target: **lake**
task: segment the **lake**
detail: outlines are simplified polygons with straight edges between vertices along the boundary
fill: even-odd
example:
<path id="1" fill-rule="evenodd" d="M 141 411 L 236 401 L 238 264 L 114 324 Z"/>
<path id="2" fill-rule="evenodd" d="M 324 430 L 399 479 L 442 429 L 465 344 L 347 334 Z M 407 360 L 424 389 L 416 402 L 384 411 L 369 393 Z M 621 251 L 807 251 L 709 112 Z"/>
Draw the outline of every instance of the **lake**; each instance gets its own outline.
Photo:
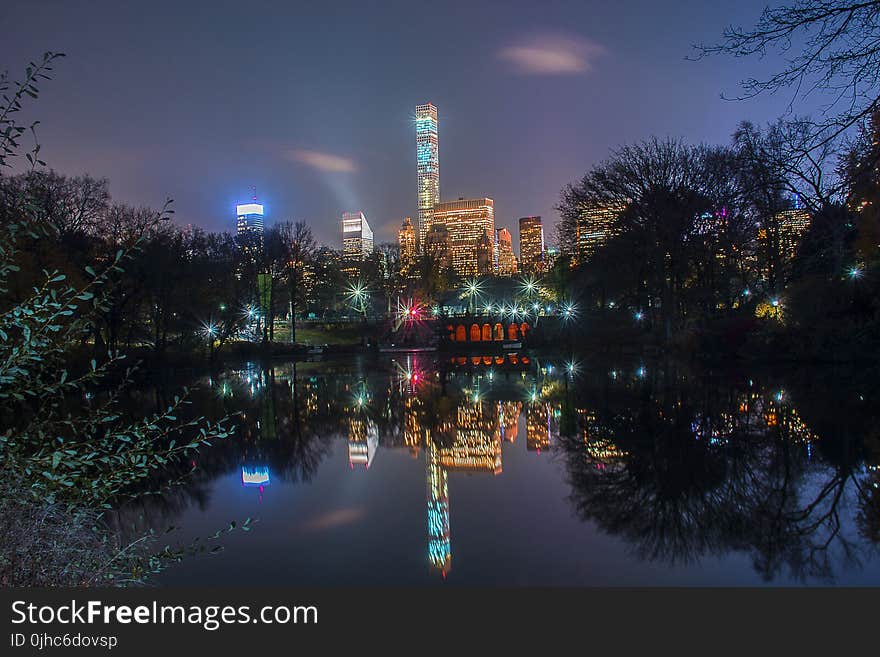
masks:
<path id="1" fill-rule="evenodd" d="M 239 412 L 236 436 L 204 449 L 193 459 L 194 473 L 163 496 L 124 510 L 123 518 L 161 531 L 175 525 L 171 540 L 180 545 L 251 517 L 256 521 L 249 532 L 235 531 L 219 538 L 223 551 L 184 559 L 156 576 L 158 585 L 493 585 L 704 586 L 820 584 L 880 585 L 880 489 L 880 437 L 876 386 L 870 372 L 820 370 L 712 371 L 675 362 L 605 357 L 568 362 L 527 354 L 400 354 L 258 366 L 250 364 L 191 381 L 193 409 L 210 417 Z M 143 393 L 145 402 L 161 405 L 176 386 L 162 385 Z"/>

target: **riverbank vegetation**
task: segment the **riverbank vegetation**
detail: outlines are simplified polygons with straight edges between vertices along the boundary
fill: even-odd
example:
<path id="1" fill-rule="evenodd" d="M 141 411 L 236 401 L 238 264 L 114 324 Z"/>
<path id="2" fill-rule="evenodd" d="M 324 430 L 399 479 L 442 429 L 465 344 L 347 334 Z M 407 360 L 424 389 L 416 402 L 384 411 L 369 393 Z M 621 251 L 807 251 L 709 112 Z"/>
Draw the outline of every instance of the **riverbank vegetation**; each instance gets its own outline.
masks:
<path id="1" fill-rule="evenodd" d="M 165 220 L 163 214 L 138 211 L 140 231 L 117 236 L 115 250 L 87 261 L 52 262 L 63 251 L 39 248 L 44 244 L 57 245 L 66 233 L 62 225 L 48 222 L 25 194 L 6 197 L 0 240 L 0 418 L 0 466 L 5 484 L 0 497 L 0 515 L 3 519 L 0 582 L 7 585 L 89 585 L 137 582 L 185 552 L 162 546 L 154 534 L 141 535 L 124 546 L 104 520 L 105 512 L 129 497 L 154 492 L 154 472 L 173 463 L 182 462 L 202 446 L 227 437 L 231 431 L 228 420 L 183 419 L 187 400 L 182 391 L 162 411 L 132 417 L 121 410 L 120 402 L 130 382 L 131 370 L 125 367 L 124 354 L 112 348 L 80 370 L 73 371 L 68 362 L 70 348 L 94 335 L 94 318 L 111 315 L 125 297 L 117 282 L 143 245 L 143 235 Z M 12 159 L 22 154 L 22 140 L 28 129 L 16 121 L 26 99 L 37 98 L 39 82 L 47 79 L 59 54 L 47 53 L 42 61 L 28 67 L 24 81 L 14 83 L 0 77 L 0 94 L 7 99 L 0 111 L 0 167 L 12 165 Z M 33 172 L 41 164 L 38 145 L 23 153 Z M 72 219 L 84 206 L 58 208 L 58 215 Z"/>

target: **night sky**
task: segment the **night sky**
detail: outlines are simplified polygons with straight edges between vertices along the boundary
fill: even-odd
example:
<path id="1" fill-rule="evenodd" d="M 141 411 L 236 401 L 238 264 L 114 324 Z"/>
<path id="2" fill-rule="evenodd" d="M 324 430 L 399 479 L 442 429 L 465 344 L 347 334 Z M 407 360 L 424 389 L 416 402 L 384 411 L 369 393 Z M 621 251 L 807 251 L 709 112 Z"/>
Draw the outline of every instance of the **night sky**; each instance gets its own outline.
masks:
<path id="1" fill-rule="evenodd" d="M 786 111 L 788 95 L 741 102 L 722 100 L 720 94 L 736 95 L 738 80 L 767 71 L 777 60 L 715 58 L 687 62 L 692 43 L 717 40 L 726 24 L 753 25 L 765 0 L 660 2 L 648 0 L 557 2 L 215 2 L 63 2 L 4 0 L 0 21 L 0 66 L 14 75 L 47 49 L 67 52 L 28 118 L 40 118 L 44 160 L 60 172 L 108 177 L 114 200 L 159 207 L 167 196 L 174 199 L 175 221 L 216 230 L 234 230 L 234 204 L 248 200 L 252 184 L 267 210 L 267 221 L 307 219 L 319 240 L 339 248 L 339 218 L 344 210 L 363 209 L 381 242 L 394 239 L 402 216 L 417 216 L 414 105 L 430 100 L 440 108 L 440 187 L 443 200 L 488 195 L 496 200 L 496 227 L 508 226 L 518 243 L 517 217 L 539 213 L 551 225 L 559 190 L 619 145 L 655 135 L 683 137 L 691 141 L 726 142 L 740 119 L 768 122 Z"/>

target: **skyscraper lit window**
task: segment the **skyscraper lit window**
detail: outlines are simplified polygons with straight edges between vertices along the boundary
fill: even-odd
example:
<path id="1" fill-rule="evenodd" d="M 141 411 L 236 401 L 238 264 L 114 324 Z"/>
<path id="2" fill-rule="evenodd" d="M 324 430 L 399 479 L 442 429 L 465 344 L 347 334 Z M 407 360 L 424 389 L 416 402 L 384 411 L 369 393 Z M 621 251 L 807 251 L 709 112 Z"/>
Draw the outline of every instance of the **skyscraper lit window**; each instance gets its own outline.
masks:
<path id="1" fill-rule="evenodd" d="M 343 257 L 351 261 L 359 261 L 373 252 L 374 243 L 372 230 L 363 212 L 343 212 L 342 221 Z"/>
<path id="2" fill-rule="evenodd" d="M 416 106 L 416 133 L 418 188 L 418 227 L 419 249 L 423 251 L 426 235 L 432 225 L 434 205 L 440 201 L 439 178 L 438 111 L 432 103 Z"/>
<path id="3" fill-rule="evenodd" d="M 519 222 L 520 250 L 520 269 L 526 274 L 539 274 L 545 272 L 545 253 L 544 234 L 541 216 L 520 217 Z"/>
<path id="4" fill-rule="evenodd" d="M 256 252 L 261 250 L 263 244 L 264 224 L 264 207 L 255 200 L 251 203 L 236 205 L 236 214 L 237 218 L 236 231 L 237 240 L 241 248 L 250 252 Z"/>
<path id="5" fill-rule="evenodd" d="M 478 272 L 478 247 L 480 238 L 486 233 L 491 236 L 495 235 L 494 218 L 494 200 L 487 197 L 476 199 L 467 199 L 435 204 L 433 217 L 434 223 L 441 223 L 445 226 L 449 236 L 449 249 L 451 265 L 457 275 L 461 277 L 475 276 Z"/>

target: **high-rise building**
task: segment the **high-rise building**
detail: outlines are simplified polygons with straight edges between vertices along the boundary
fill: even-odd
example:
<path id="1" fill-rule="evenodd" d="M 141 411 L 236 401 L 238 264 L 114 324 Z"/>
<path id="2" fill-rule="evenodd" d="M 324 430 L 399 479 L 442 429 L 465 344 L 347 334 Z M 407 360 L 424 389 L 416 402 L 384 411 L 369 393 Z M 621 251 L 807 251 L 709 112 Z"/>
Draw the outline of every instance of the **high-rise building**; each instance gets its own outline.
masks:
<path id="1" fill-rule="evenodd" d="M 608 205 L 597 205 L 587 206 L 583 208 L 577 221 L 576 257 L 579 262 L 583 262 L 589 260 L 597 250 L 606 244 L 616 231 L 616 225 L 620 214 L 626 207 L 622 204 L 612 204 Z"/>
<path id="2" fill-rule="evenodd" d="M 423 251 L 425 239 L 433 220 L 434 206 L 440 201 L 439 178 L 438 111 L 433 104 L 427 103 L 416 106 L 416 133 L 418 188 L 418 227 L 419 249 Z"/>
<path id="3" fill-rule="evenodd" d="M 544 234 L 541 216 L 520 217 L 519 223 L 520 257 L 520 269 L 527 274 L 542 274 L 545 270 L 545 253 Z"/>
<path id="4" fill-rule="evenodd" d="M 809 211 L 801 205 L 800 201 L 796 197 L 791 199 L 789 207 L 777 213 L 774 217 L 777 229 L 776 233 L 778 237 L 778 252 L 782 259 L 784 264 L 789 263 L 795 258 L 798 246 L 804 234 L 809 227 L 811 218 Z M 772 231 L 768 231 L 766 227 L 759 227 L 758 232 L 759 244 L 772 245 Z"/>
<path id="5" fill-rule="evenodd" d="M 417 248 L 415 231 L 410 217 L 405 217 L 403 222 L 398 232 L 398 242 L 401 272 L 408 273 L 415 261 L 417 253 L 416 248 Z"/>
<path id="6" fill-rule="evenodd" d="M 497 252 L 497 275 L 503 277 L 510 277 L 516 275 L 518 270 L 517 261 L 513 250 L 512 241 L 512 237 L 509 231 L 505 227 L 498 229 L 496 242 Z"/>
<path id="7" fill-rule="evenodd" d="M 477 274 L 480 276 L 490 276 L 494 274 L 495 270 L 495 246 L 493 238 L 487 231 L 484 231 L 478 242 L 477 249 Z"/>
<path id="8" fill-rule="evenodd" d="M 445 225 L 449 235 L 449 249 L 452 268 L 459 277 L 469 277 L 478 274 L 478 243 L 485 231 L 491 236 L 495 235 L 494 220 L 494 200 L 487 197 L 476 199 L 465 199 L 435 204 L 433 214 L 433 223 Z"/>
<path id="9" fill-rule="evenodd" d="M 424 253 L 438 261 L 440 269 L 446 270 L 451 266 L 449 233 L 444 223 L 434 223 L 424 239 Z"/>
<path id="10" fill-rule="evenodd" d="M 236 206 L 237 225 L 236 228 L 237 238 L 242 248 L 251 249 L 262 247 L 264 228 L 264 208 L 262 204 L 256 203 L 256 197 L 253 202 L 245 204 L 240 204 Z"/>
<path id="11" fill-rule="evenodd" d="M 374 244 L 372 231 L 363 212 L 345 212 L 342 216 L 342 226 L 343 258 L 352 261 L 359 261 L 373 252 Z"/>

